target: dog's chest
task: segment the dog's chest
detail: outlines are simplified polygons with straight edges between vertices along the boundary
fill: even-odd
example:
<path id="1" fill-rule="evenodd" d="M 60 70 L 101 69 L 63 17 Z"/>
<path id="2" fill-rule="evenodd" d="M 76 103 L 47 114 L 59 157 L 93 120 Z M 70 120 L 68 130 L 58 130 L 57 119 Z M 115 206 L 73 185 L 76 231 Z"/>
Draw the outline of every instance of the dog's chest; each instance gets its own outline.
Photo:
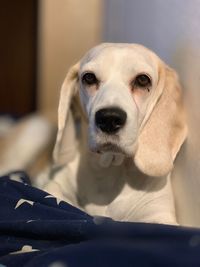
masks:
<path id="1" fill-rule="evenodd" d="M 143 198 L 144 192 L 143 190 L 146 186 L 145 181 L 140 180 L 141 177 L 137 177 L 136 174 L 132 170 L 132 168 L 128 168 L 124 165 L 117 167 L 112 167 L 104 169 L 86 171 L 85 175 L 83 170 L 81 173 L 83 174 L 77 179 L 77 189 L 78 205 L 87 212 L 92 215 L 98 215 L 111 217 L 115 219 L 119 220 L 123 219 L 129 215 L 127 214 L 137 206 L 139 201 Z"/>
<path id="2" fill-rule="evenodd" d="M 108 188 L 102 187 L 101 186 L 97 188 L 91 192 L 85 192 L 86 194 L 80 199 L 79 203 L 81 207 L 88 213 L 94 216 L 94 215 L 103 216 L 107 216 L 117 220 L 124 220 L 125 217 L 127 217 L 131 207 L 132 211 L 141 196 L 142 198 L 142 192 L 138 192 L 133 190 L 128 184 L 123 185 L 121 189 L 119 183 L 116 188 L 108 186 Z"/>
<path id="3" fill-rule="evenodd" d="M 166 217 L 165 213 L 170 214 L 173 209 L 173 201 L 170 182 L 170 178 L 165 177 L 161 178 L 148 177 L 136 169 L 134 165 L 129 165 L 123 164 L 120 166 L 112 166 L 104 169 L 97 166 L 93 168 L 83 168 L 80 172 L 77 178 L 76 188 L 77 204 L 78 207 L 84 210 L 91 215 L 104 216 L 110 217 L 116 220 L 127 221 L 155 221 L 162 221 L 162 216 Z M 168 221 L 174 220 L 169 217 Z"/>
<path id="4" fill-rule="evenodd" d="M 81 161 L 79 155 L 71 167 L 70 163 L 54 180 L 51 188 L 55 188 L 55 183 L 60 186 L 60 193 L 59 197 L 64 200 L 94 216 L 107 216 L 116 220 L 127 221 L 160 222 L 165 222 L 174 223 L 175 218 L 174 213 L 174 206 L 171 188 L 170 177 L 164 177 L 156 178 L 147 176 L 138 171 L 134 166 L 128 167 L 123 164 L 120 166 L 112 166 L 105 169 L 101 168 L 97 165 L 86 164 L 82 157 Z"/>

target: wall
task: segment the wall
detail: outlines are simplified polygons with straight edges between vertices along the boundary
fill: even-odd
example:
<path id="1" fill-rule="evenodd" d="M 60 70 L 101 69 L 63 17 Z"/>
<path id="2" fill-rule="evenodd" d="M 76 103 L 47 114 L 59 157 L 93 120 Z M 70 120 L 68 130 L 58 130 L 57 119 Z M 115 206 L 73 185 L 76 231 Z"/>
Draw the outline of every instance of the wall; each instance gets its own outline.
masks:
<path id="1" fill-rule="evenodd" d="M 124 42 L 134 42 L 141 43 L 155 51 L 163 59 L 169 64 L 176 69 L 180 76 L 185 89 L 184 92 L 188 115 L 189 133 L 188 139 L 185 146 L 178 158 L 176 164 L 176 170 L 173 178 L 176 190 L 176 201 L 179 219 L 183 224 L 200 226 L 200 137 L 200 90 L 199 86 L 200 80 L 200 49 L 199 45 L 200 41 L 200 0 L 170 0 L 166 1 L 154 0 L 149 1 L 145 0 L 136 1 L 130 0 L 105 0 L 105 19 L 103 35 L 105 41 Z"/>
<path id="2" fill-rule="evenodd" d="M 38 43 L 38 95 L 39 109 L 43 111 L 51 110 L 55 115 L 57 108 L 60 88 L 68 69 L 72 64 L 76 63 L 85 52 L 88 49 L 98 43 L 99 43 L 101 34 L 101 14 L 102 6 L 101 8 L 102 0 L 43 0 L 39 2 L 39 19 L 38 26 L 39 30 Z"/>

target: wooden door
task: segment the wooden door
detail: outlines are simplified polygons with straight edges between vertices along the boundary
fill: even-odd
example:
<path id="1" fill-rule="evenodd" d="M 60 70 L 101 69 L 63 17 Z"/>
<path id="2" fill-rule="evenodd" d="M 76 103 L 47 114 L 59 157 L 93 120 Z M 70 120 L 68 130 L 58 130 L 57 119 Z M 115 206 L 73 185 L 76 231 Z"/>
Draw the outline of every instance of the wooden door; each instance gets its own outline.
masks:
<path id="1" fill-rule="evenodd" d="M 33 111 L 36 109 L 36 65 L 37 31 L 37 0 L 2 0 L 0 8 L 0 114 L 4 114 L 7 113 L 16 116 L 21 116 Z"/>

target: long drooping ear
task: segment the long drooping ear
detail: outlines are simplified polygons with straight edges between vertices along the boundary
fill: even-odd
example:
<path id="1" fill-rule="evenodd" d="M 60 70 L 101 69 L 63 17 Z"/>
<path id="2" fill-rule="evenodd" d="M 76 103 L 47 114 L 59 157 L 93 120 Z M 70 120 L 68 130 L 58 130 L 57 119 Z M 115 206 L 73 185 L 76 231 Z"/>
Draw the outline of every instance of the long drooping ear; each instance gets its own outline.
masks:
<path id="1" fill-rule="evenodd" d="M 152 111 L 138 138 L 138 148 L 135 155 L 134 161 L 137 167 L 144 173 L 150 176 L 163 176 L 169 173 L 173 167 L 173 162 L 179 150 L 187 135 L 187 126 L 186 126 L 184 109 L 182 100 L 181 89 L 176 73 L 174 71 L 163 64 L 159 76 L 158 86 L 163 86 L 162 93 Z"/>
<path id="2" fill-rule="evenodd" d="M 53 153 L 53 157 L 55 165 L 59 165 L 63 164 L 73 156 L 76 144 L 76 138 L 75 127 L 73 117 L 70 108 L 72 100 L 78 92 L 78 85 L 77 87 L 78 77 L 79 63 L 75 64 L 68 72 L 61 88 L 59 105 L 58 110 L 58 130 L 56 142 Z"/>

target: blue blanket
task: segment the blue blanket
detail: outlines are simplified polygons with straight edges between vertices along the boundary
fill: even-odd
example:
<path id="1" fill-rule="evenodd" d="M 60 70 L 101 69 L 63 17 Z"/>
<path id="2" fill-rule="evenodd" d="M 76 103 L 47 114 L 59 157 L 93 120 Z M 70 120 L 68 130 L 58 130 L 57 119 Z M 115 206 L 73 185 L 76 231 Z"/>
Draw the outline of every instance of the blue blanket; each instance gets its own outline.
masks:
<path id="1" fill-rule="evenodd" d="M 36 267 L 42 266 L 57 267 L 96 267 L 100 266 L 119 267 L 137 266 L 139 267 L 160 266 L 193 267 L 200 266 L 200 230 L 191 228 L 153 224 L 120 222 L 116 222 L 108 218 L 100 217 L 92 217 L 67 203 L 59 200 L 46 192 L 32 187 L 26 174 L 22 172 L 16 172 L 0 178 L 0 266 L 11 266 L 15 267 L 19 266 Z M 16 181 L 16 179 L 21 180 L 21 182 Z"/>

